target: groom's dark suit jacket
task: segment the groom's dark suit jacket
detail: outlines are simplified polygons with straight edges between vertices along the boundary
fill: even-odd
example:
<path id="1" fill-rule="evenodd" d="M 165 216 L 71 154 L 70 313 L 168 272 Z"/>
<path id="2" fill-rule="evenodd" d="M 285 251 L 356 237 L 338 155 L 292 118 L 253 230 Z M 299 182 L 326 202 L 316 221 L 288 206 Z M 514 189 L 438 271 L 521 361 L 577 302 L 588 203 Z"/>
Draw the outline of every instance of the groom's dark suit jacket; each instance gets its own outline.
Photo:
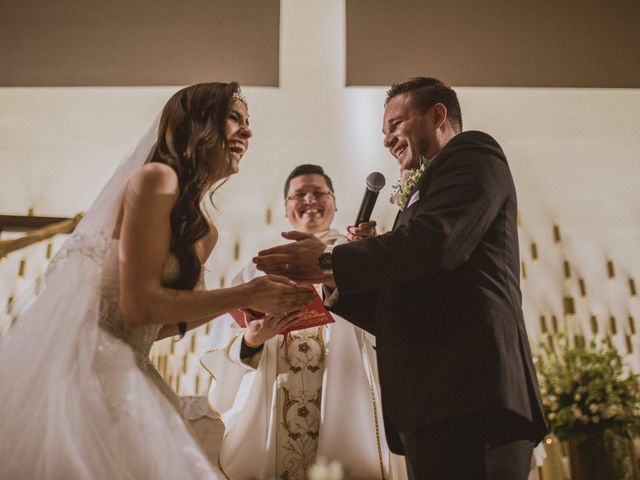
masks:
<path id="1" fill-rule="evenodd" d="M 545 435 L 545 427 L 537 382 L 521 308 L 516 193 L 511 174 L 503 151 L 494 139 L 482 132 L 468 131 L 455 136 L 432 161 L 413 190 L 414 202 L 400 213 L 392 231 L 386 234 L 338 246 L 333 250 L 332 261 L 339 297 L 331 309 L 351 322 L 376 335 L 377 353 L 386 431 L 391 449 L 401 454 L 402 448 L 397 439 L 397 431 L 425 427 L 453 417 L 503 409 L 515 412 L 532 423 L 528 437 L 536 442 Z"/>

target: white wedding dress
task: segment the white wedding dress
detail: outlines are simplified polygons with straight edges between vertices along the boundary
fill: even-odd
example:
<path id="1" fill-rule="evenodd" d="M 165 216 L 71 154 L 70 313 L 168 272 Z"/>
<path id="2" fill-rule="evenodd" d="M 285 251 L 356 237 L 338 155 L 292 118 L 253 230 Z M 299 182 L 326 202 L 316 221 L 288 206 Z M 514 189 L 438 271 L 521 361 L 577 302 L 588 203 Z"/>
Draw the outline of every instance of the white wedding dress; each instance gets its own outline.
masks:
<path id="1" fill-rule="evenodd" d="M 128 329 L 119 306 L 118 241 L 112 238 L 124 186 L 132 173 L 143 164 L 153 142 L 153 127 L 112 178 L 85 217 L 51 262 L 41 294 L 0 341 L 0 479 L 110 479 L 144 480 L 211 479 L 225 478 L 209 463 L 182 416 L 176 395 L 150 363 L 149 350 L 160 328 L 159 324 Z M 178 274 L 178 262 L 170 255 L 162 278 L 168 282 Z"/>

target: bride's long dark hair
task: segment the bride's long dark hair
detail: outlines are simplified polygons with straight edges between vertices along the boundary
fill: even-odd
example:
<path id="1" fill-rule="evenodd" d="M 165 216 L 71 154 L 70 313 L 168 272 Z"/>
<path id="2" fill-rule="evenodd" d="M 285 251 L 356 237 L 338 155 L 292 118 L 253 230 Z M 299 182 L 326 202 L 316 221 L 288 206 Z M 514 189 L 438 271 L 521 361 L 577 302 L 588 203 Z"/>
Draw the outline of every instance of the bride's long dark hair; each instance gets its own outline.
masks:
<path id="1" fill-rule="evenodd" d="M 194 245 L 209 232 L 209 225 L 201 206 L 205 194 L 212 186 L 228 177 L 231 173 L 227 155 L 229 148 L 225 133 L 225 124 L 230 112 L 234 93 L 239 93 L 239 85 L 235 83 L 216 83 L 199 84 L 184 88 L 173 95 L 163 109 L 158 128 L 158 139 L 149 161 L 163 163 L 169 166 L 178 174 L 179 195 L 171 214 L 171 252 L 177 257 L 180 268 L 180 276 L 167 286 L 178 289 L 192 289 L 198 281 L 202 266 Z"/>

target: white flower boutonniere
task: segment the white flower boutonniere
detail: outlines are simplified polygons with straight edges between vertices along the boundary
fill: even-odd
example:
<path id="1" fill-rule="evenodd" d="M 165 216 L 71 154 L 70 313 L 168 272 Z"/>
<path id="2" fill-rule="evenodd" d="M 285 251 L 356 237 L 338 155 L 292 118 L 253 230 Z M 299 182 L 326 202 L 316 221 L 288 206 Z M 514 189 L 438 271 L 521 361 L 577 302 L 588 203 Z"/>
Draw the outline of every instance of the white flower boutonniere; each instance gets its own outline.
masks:
<path id="1" fill-rule="evenodd" d="M 411 192 L 425 171 L 429 163 L 430 162 L 422 157 L 419 168 L 404 170 L 402 173 L 402 178 L 395 183 L 392 188 L 392 193 L 390 198 L 390 202 L 397 205 L 402 211 L 406 207 Z"/>

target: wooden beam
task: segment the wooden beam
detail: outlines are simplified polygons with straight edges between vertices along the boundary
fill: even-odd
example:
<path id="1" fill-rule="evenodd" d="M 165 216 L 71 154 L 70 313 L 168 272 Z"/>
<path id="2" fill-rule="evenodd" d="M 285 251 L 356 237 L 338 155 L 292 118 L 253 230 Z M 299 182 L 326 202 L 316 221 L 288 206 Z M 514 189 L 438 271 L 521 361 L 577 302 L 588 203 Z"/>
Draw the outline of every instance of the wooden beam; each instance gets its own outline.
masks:
<path id="1" fill-rule="evenodd" d="M 29 216 L 9 215 L 0 215 L 0 232 L 6 231 L 9 232 L 26 232 L 41 228 L 50 224 L 72 219 L 68 217 Z"/>

